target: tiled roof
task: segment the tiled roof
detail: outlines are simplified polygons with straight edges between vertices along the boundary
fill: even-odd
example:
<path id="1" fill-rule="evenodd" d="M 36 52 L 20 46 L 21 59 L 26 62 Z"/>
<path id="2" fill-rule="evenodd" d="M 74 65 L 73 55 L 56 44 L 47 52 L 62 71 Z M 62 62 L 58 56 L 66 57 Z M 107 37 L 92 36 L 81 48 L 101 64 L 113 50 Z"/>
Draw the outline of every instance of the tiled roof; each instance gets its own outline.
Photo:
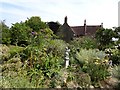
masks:
<path id="1" fill-rule="evenodd" d="M 85 26 L 71 26 L 72 30 L 75 34 L 75 36 L 81 36 L 88 35 L 86 36 L 94 35 L 96 31 L 100 28 L 101 28 L 101 25 L 86 25 L 86 33 L 85 30 Z"/>
<path id="2" fill-rule="evenodd" d="M 68 29 L 66 30 L 71 30 L 74 32 L 72 33 L 76 35 L 73 35 L 77 37 L 82 36 L 86 36 L 84 35 L 90 36 L 94 36 L 97 30 L 103 27 L 103 23 L 100 24 L 102 25 L 86 25 L 86 20 L 84 20 L 84 25 L 82 26 L 69 26 L 67 22 L 67 15 L 64 20 L 63 28 L 64 27 L 65 28 L 66 27 L 70 27 L 65 29 L 65 30 Z"/>
<path id="3" fill-rule="evenodd" d="M 86 31 L 86 35 L 90 36 L 88 35 L 94 35 L 95 34 L 97 30 L 101 28 L 101 25 L 88 26 L 87 24 Z"/>
<path id="4" fill-rule="evenodd" d="M 85 32 L 84 31 L 84 26 L 73 26 L 71 27 L 73 32 L 74 32 L 76 36 L 83 36 Z"/>

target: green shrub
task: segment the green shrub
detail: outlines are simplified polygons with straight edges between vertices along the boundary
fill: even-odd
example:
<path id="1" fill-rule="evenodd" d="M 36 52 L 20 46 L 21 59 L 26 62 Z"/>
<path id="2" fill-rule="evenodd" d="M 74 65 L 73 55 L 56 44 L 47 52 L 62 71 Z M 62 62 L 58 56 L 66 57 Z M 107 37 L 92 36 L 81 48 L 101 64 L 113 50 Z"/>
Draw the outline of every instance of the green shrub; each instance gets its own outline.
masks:
<path id="1" fill-rule="evenodd" d="M 104 63 L 99 61 L 99 63 L 96 61 L 92 61 L 94 62 L 87 62 L 90 64 L 84 64 L 82 69 L 83 69 L 84 72 L 89 73 L 89 74 L 91 78 L 91 80 L 93 83 L 94 84 L 97 82 L 101 81 L 99 80 L 104 80 L 105 79 L 110 75 L 108 71 L 108 65 Z"/>
<path id="2" fill-rule="evenodd" d="M 68 76 L 66 81 L 68 86 L 69 86 L 70 82 L 74 83 L 72 85 L 74 84 L 74 87 L 76 87 L 79 88 L 77 87 L 82 88 L 90 88 L 91 82 L 91 78 L 89 74 L 90 73 L 86 73 L 81 70 L 83 69 L 77 66 L 70 66 L 68 69 Z"/>
<path id="3" fill-rule="evenodd" d="M 0 62 L 7 61 L 9 59 L 10 55 L 9 51 L 11 50 L 5 45 L 4 44 L 0 44 Z"/>
<path id="4" fill-rule="evenodd" d="M 48 27 L 46 23 L 42 21 L 41 22 L 41 18 L 37 16 L 32 16 L 34 17 L 28 18 L 29 19 L 25 21 L 25 24 L 31 28 L 34 29 L 32 30 L 37 32 L 41 29 L 44 29 Z"/>
<path id="5" fill-rule="evenodd" d="M 0 34 L 3 34 L 1 35 L 3 36 L 0 35 L 1 37 L 0 38 L 2 38 L 2 43 L 8 45 L 11 43 L 11 35 L 9 27 L 6 25 L 5 26 L 5 21 L 1 21 L 0 24 L 0 31 L 2 30 L 2 33 L 1 31 Z"/>
<path id="6" fill-rule="evenodd" d="M 17 55 L 24 50 L 24 47 L 17 46 L 11 45 L 10 45 L 7 47 L 11 50 L 9 50 L 10 58 L 15 57 L 13 56 Z"/>
<path id="7" fill-rule="evenodd" d="M 28 78 L 22 74 L 17 74 L 16 76 L 12 75 L 14 76 L 10 75 L 12 76 L 3 76 L 2 80 L 0 80 L 0 88 L 35 88 L 35 87 L 34 83 L 30 83 Z M 15 73 L 15 72 L 14 71 L 14 73 Z"/>
<path id="8" fill-rule="evenodd" d="M 116 66 L 118 65 L 115 65 L 112 70 L 112 76 L 118 79 L 119 81 L 120 79 L 120 65 Z"/>
<path id="9" fill-rule="evenodd" d="M 51 53 L 50 52 L 54 55 L 61 56 L 59 57 L 63 57 L 65 52 L 65 47 L 67 47 L 67 45 L 63 40 L 55 39 L 54 40 L 50 40 L 47 47 L 47 53 Z"/>
<path id="10" fill-rule="evenodd" d="M 90 49 L 88 50 L 84 49 L 80 49 L 80 52 L 76 52 L 75 56 L 77 61 L 81 64 L 81 65 L 85 63 L 93 60 L 99 58 L 102 60 L 105 56 L 106 54 L 102 51 L 100 51 L 96 49 Z"/>
<path id="11" fill-rule="evenodd" d="M 108 58 L 105 58 L 105 53 L 101 51 L 93 49 L 94 50 L 90 49 L 88 50 L 84 49 L 80 49 L 80 50 L 81 51 L 76 53 L 76 58 L 79 62 L 78 65 L 81 66 L 83 72 L 88 73 L 90 75 L 92 83 L 94 84 L 101 80 L 102 80 L 106 78 L 110 75 L 108 71 Z"/>
<path id="12" fill-rule="evenodd" d="M 98 30 L 97 31 L 95 37 L 96 35 L 96 39 L 98 43 L 98 48 L 101 50 L 103 50 L 109 46 L 110 46 L 114 45 L 114 41 L 113 43 L 112 39 L 115 35 L 115 32 L 111 29 L 106 29 L 102 28 Z"/>
<path id="13" fill-rule="evenodd" d="M 112 69 L 112 76 L 113 78 L 117 78 L 118 80 L 118 82 L 116 86 L 114 87 L 119 90 L 120 86 L 120 65 L 114 65 Z"/>
<path id="14" fill-rule="evenodd" d="M 9 29 L 4 30 L 3 28 L 2 30 L 2 43 L 8 45 L 11 43 L 11 34 Z"/>
<path id="15" fill-rule="evenodd" d="M 116 65 L 120 64 L 120 50 L 118 49 L 111 49 L 110 55 L 111 53 L 110 60 L 112 60 L 112 62 L 115 66 Z"/>
<path id="16" fill-rule="evenodd" d="M 47 51 L 49 47 L 47 47 L 47 46 L 48 42 L 46 45 L 36 45 L 38 46 L 31 45 L 27 46 L 25 50 L 21 53 L 22 60 L 24 63 L 24 65 L 26 68 L 28 74 L 28 78 L 29 77 L 31 82 L 35 80 L 35 81 L 37 84 L 38 82 L 39 81 L 39 84 L 46 83 L 44 82 L 48 79 L 52 79 L 55 75 L 57 75 L 59 71 L 62 67 L 62 64 L 64 61 L 62 57 L 57 55 L 58 54 L 53 54 L 53 52 L 52 51 L 48 53 Z M 25 64 L 26 63 L 27 61 L 27 64 Z M 39 78 L 41 79 L 37 79 L 38 78 Z M 36 80 L 37 80 L 38 80 L 37 82 Z M 37 86 L 39 86 L 38 84 Z"/>
<path id="17" fill-rule="evenodd" d="M 97 44 L 95 40 L 95 39 L 88 37 L 79 37 L 81 38 L 77 38 L 70 42 L 70 45 L 75 45 L 73 46 L 77 49 L 83 48 L 90 49 L 91 48 L 92 49 L 97 48 Z"/>
<path id="18" fill-rule="evenodd" d="M 22 23 L 17 23 L 13 24 L 10 30 L 11 32 L 11 43 L 13 44 L 17 44 L 21 45 L 24 44 L 24 46 L 26 41 L 26 45 L 28 41 L 29 43 L 28 39 L 29 41 L 29 33 L 33 30 L 31 28 L 25 25 L 25 23 L 20 22 Z M 22 44 L 22 42 L 23 42 L 23 43 Z"/>

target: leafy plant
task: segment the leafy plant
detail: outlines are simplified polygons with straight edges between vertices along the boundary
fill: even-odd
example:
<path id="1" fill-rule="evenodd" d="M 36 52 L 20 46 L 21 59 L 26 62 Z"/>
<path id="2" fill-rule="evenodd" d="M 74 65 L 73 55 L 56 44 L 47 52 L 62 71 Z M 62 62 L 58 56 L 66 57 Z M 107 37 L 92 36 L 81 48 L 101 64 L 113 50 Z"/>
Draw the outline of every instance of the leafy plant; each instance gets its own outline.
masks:
<path id="1" fill-rule="evenodd" d="M 0 30 L 2 30 L 2 32 L 0 32 L 2 35 L 1 39 L 2 37 L 2 43 L 7 45 L 11 43 L 11 35 L 9 27 L 7 25 L 6 26 L 4 21 L 3 21 L 1 21 L 0 24 Z"/>
<path id="2" fill-rule="evenodd" d="M 120 63 L 120 50 L 116 49 L 111 49 L 111 52 L 109 52 L 110 56 L 110 60 L 111 59 L 113 64 L 115 65 L 119 65 Z"/>
<path id="3" fill-rule="evenodd" d="M 25 25 L 25 23 L 24 23 L 20 22 L 22 23 L 17 23 L 13 24 L 10 30 L 11 32 L 11 36 L 12 40 L 11 38 L 12 44 L 23 45 L 21 44 L 28 45 L 29 41 L 28 42 L 29 38 L 29 33 L 33 30 L 31 28 Z"/>
<path id="4" fill-rule="evenodd" d="M 9 59 L 10 55 L 9 51 L 11 50 L 5 45 L 1 44 L 0 45 L 0 60 L 1 64 L 3 61 L 7 61 Z"/>
<path id="5" fill-rule="evenodd" d="M 75 45 L 73 46 L 77 49 L 83 48 L 90 49 L 91 48 L 92 49 L 97 48 L 97 44 L 95 40 L 95 39 L 88 37 L 79 37 L 81 38 L 77 38 L 70 42 L 70 45 Z"/>
<path id="6" fill-rule="evenodd" d="M 102 50 L 104 50 L 109 44 L 113 44 L 114 46 L 113 40 L 112 42 L 112 38 L 115 36 L 115 32 L 111 29 L 107 29 L 101 28 L 103 29 L 99 29 L 96 33 L 96 38 L 98 42 L 99 47 L 98 48 Z"/>
<path id="7" fill-rule="evenodd" d="M 50 40 L 47 47 L 47 53 L 51 53 L 50 52 L 54 55 L 56 55 L 60 57 L 64 57 L 65 47 L 67 47 L 67 45 L 63 40 L 55 39 L 54 40 Z"/>
<path id="8" fill-rule="evenodd" d="M 31 19 L 27 18 L 29 19 L 25 21 L 25 24 L 31 28 L 34 29 L 32 30 L 37 32 L 41 29 L 44 29 L 48 27 L 46 23 L 42 21 L 41 22 L 41 18 L 37 16 L 32 16 L 34 17 L 29 18 Z"/>
<path id="9" fill-rule="evenodd" d="M 105 79 L 106 77 L 110 75 L 108 71 L 108 58 L 105 58 L 105 53 L 103 52 L 102 51 L 89 49 L 90 50 L 81 49 L 79 53 L 78 51 L 76 54 L 76 58 L 79 62 L 78 65 L 80 65 L 82 69 L 82 71 L 89 74 L 92 82 L 94 84 L 100 81 L 101 80 Z"/>
<path id="10" fill-rule="evenodd" d="M 90 49 L 88 50 L 84 49 L 80 49 L 80 52 L 76 52 L 76 56 L 75 54 L 77 60 L 79 60 L 79 62 L 83 63 L 91 61 L 94 59 L 97 59 L 98 58 L 102 60 L 106 55 L 103 51 L 100 51 L 96 49 Z"/>

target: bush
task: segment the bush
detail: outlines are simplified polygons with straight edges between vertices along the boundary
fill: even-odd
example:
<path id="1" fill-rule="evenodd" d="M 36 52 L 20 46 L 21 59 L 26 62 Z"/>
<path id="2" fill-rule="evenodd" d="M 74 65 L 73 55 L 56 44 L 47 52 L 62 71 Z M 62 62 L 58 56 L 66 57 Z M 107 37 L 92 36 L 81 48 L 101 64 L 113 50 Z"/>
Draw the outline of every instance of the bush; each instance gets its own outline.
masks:
<path id="1" fill-rule="evenodd" d="M 47 42 L 50 40 L 46 41 L 43 43 L 45 44 L 41 44 L 44 42 L 40 42 L 42 43 L 40 44 L 36 46 L 34 44 L 32 45 L 27 46 L 25 50 L 21 53 L 22 60 L 24 64 L 24 66 L 27 61 L 26 68 L 27 72 L 28 70 L 28 75 L 31 80 L 36 80 L 35 77 L 40 78 L 42 75 L 44 79 L 45 77 L 45 80 L 50 79 L 52 79 L 59 71 L 61 67 L 62 69 L 62 64 L 64 61 L 62 57 L 60 56 L 58 56 L 61 54 L 58 53 L 54 53 L 54 55 L 52 51 L 48 52 L 49 47 L 50 43 Z M 58 47 L 60 48 L 56 48 L 60 50 L 62 48 Z M 56 44 L 51 44 L 51 46 L 54 45 Z M 41 73 L 41 74 L 38 73 L 42 72 Z M 59 55 L 58 55 L 56 54 L 60 54 Z M 52 49 L 54 49 L 53 47 Z M 46 42 L 46 45 L 45 43 Z"/>
<path id="2" fill-rule="evenodd" d="M 39 32 L 40 29 L 44 29 L 48 27 L 46 23 L 42 21 L 41 22 L 41 18 L 37 16 L 34 16 L 29 19 L 25 21 L 25 24 L 31 28 L 33 29 L 33 31 Z"/>
<path id="3" fill-rule="evenodd" d="M 105 79 L 110 75 L 108 71 L 108 65 L 105 63 L 98 61 L 97 63 L 97 59 L 96 61 L 87 62 L 90 64 L 84 64 L 82 70 L 87 73 L 89 73 L 89 74 L 91 78 L 92 83 L 93 81 L 93 84 L 95 84 L 101 80 L 104 80 Z M 98 62 L 99 62 L 99 63 L 98 64 Z"/>
<path id="4" fill-rule="evenodd" d="M 64 57 L 65 49 L 66 46 L 67 48 L 67 44 L 62 40 L 56 39 L 52 40 L 50 40 L 47 46 L 47 53 L 51 53 L 50 52 L 54 55 L 61 57 Z"/>
<path id="5" fill-rule="evenodd" d="M 0 44 L 0 63 L 4 62 L 2 61 L 7 61 L 9 59 L 10 55 L 9 51 L 11 50 L 5 45 L 4 44 Z"/>
<path id="6" fill-rule="evenodd" d="M 0 22 L 0 30 L 2 30 L 2 33 L 0 32 L 2 35 L 1 39 L 2 37 L 2 43 L 8 45 L 11 43 L 11 35 L 9 27 L 6 25 L 5 25 L 4 21 L 2 22 Z"/>
<path id="7" fill-rule="evenodd" d="M 111 61 L 112 59 L 112 63 L 115 65 L 119 65 L 120 63 L 120 50 L 116 49 L 111 49 L 110 55 L 111 53 L 110 58 Z"/>
<path id="8" fill-rule="evenodd" d="M 75 56 L 77 61 L 81 64 L 79 65 L 82 65 L 87 62 L 91 61 L 98 58 L 102 60 L 105 56 L 106 54 L 102 51 L 100 51 L 96 49 L 90 49 L 88 50 L 84 49 L 80 49 L 80 51 L 78 52 L 76 52 Z"/>
<path id="9" fill-rule="evenodd" d="M 117 66 L 116 64 L 113 68 L 112 72 L 112 76 L 118 79 L 119 81 L 120 79 L 120 65 Z"/>
<path id="10" fill-rule="evenodd" d="M 97 44 L 95 40 L 95 39 L 88 37 L 79 37 L 81 38 L 77 38 L 70 42 L 70 45 L 75 45 L 73 46 L 77 49 L 83 48 L 90 49 L 91 48 L 92 49 L 97 48 Z"/>
<path id="11" fill-rule="evenodd" d="M 96 39 L 98 43 L 99 46 L 97 47 L 101 50 L 103 50 L 108 47 L 114 45 L 114 41 L 113 43 L 112 39 L 115 35 L 115 32 L 111 29 L 107 29 L 101 28 L 103 29 L 99 29 L 96 33 Z"/>
<path id="12" fill-rule="evenodd" d="M 67 84 L 67 86 L 69 86 L 72 84 L 69 83 L 74 83 L 72 85 L 74 85 L 73 87 L 80 88 L 90 88 L 91 82 L 91 78 L 89 74 L 82 71 L 82 68 L 75 66 L 69 66 L 68 71 L 67 69 L 68 74 L 66 82 Z M 69 88 L 70 87 L 68 87 L 68 88 Z M 69 85 L 69 84 L 70 84 L 70 85 Z"/>
<path id="13" fill-rule="evenodd" d="M 105 53 L 101 51 L 97 50 L 93 50 L 89 49 L 90 50 L 82 49 L 81 48 L 80 52 L 77 52 L 76 54 L 76 58 L 79 62 L 78 65 L 81 66 L 83 72 L 88 73 L 90 75 L 92 83 L 94 84 L 101 80 L 105 79 L 106 77 L 110 75 L 108 71 L 108 58 L 105 58 Z"/>
<path id="14" fill-rule="evenodd" d="M 20 45 L 24 44 L 25 46 L 27 44 L 28 46 L 29 40 L 29 33 L 31 33 L 32 29 L 29 28 L 31 27 L 26 26 L 25 23 L 24 23 L 20 22 L 22 23 L 17 23 L 13 24 L 10 30 L 11 30 L 11 39 L 12 37 L 11 41 L 13 41 L 10 43 L 14 44 L 18 44 L 19 42 L 19 46 Z M 24 43 L 22 43 L 22 42 L 23 42 Z M 25 43 L 26 41 L 26 44 Z"/>
<path id="15" fill-rule="evenodd" d="M 114 87 L 118 90 L 119 90 L 120 86 L 120 65 L 115 65 L 112 70 L 112 76 L 113 78 L 117 78 L 118 80 L 118 82 L 116 86 Z"/>

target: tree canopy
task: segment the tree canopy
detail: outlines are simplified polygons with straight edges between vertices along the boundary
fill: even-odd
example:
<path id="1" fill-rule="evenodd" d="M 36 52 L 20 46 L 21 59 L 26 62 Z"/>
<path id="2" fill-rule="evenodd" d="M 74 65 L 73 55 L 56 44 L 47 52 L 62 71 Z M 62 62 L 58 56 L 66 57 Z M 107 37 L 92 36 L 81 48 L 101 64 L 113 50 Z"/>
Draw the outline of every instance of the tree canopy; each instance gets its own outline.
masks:
<path id="1" fill-rule="evenodd" d="M 34 17 L 29 18 L 31 19 L 27 18 L 29 19 L 25 21 L 25 24 L 31 28 L 34 30 L 32 31 L 37 31 L 37 32 L 41 29 L 47 28 L 48 27 L 46 23 L 42 21 L 41 22 L 41 18 L 37 16 L 32 16 Z"/>
<path id="2" fill-rule="evenodd" d="M 96 33 L 96 38 L 98 42 L 100 47 L 102 48 L 106 48 L 106 46 L 110 47 L 110 45 L 114 46 L 118 46 L 120 43 L 120 27 L 116 27 L 113 31 L 113 29 L 107 29 L 103 28 L 98 30 Z M 114 41 L 113 38 L 117 39 L 117 41 Z"/>
<path id="3" fill-rule="evenodd" d="M 4 20 L 0 22 L 0 30 L 2 30 L 2 43 L 5 44 L 10 44 L 11 42 L 11 36 L 9 27 L 6 25 Z M 1 33 L 1 32 L 0 31 L 0 33 Z"/>
<path id="4" fill-rule="evenodd" d="M 54 21 L 50 22 L 47 23 L 49 27 L 53 32 L 55 35 L 57 33 L 59 28 L 61 25 L 59 22 L 52 22 Z"/>

